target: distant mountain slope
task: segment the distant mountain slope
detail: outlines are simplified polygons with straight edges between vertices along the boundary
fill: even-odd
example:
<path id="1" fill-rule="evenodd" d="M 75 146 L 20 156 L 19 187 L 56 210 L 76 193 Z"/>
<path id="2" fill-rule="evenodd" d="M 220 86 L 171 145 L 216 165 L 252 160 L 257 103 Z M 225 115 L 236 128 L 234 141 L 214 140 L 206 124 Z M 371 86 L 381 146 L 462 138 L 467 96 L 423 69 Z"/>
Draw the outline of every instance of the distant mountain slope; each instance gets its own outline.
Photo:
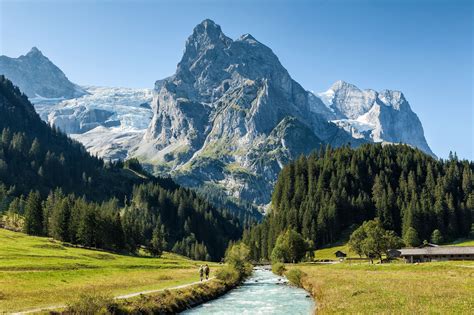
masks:
<path id="1" fill-rule="evenodd" d="M 345 130 L 351 133 L 354 138 L 359 138 L 377 142 L 406 143 L 418 148 L 430 155 L 435 156 L 425 139 L 423 127 L 418 117 L 411 109 L 410 105 L 402 93 L 398 91 L 386 90 L 378 92 L 371 90 L 362 90 L 351 84 L 341 81 L 337 81 L 328 91 L 318 94 L 322 102 L 318 105 L 319 110 L 326 118 Z"/>
<path id="2" fill-rule="evenodd" d="M 64 73 L 46 57 L 42 54 L 40 50 L 34 46 L 28 53 L 17 58 L 12 58 L 5 56 L 0 56 L 0 74 L 4 75 L 16 85 L 30 98 L 48 98 L 67 99 L 77 97 L 85 94 L 84 90 L 68 80 Z"/>

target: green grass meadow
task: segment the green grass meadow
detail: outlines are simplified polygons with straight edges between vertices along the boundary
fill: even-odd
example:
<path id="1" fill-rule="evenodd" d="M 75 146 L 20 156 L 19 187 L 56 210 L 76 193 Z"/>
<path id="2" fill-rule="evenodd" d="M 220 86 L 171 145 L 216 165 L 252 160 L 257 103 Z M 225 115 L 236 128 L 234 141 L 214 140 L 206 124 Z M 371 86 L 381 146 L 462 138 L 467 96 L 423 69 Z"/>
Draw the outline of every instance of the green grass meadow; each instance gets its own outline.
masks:
<path id="1" fill-rule="evenodd" d="M 103 251 L 69 247 L 62 243 L 48 238 L 28 236 L 24 234 L 0 229 L 0 312 L 28 310 L 34 308 L 65 304 L 83 293 L 90 293 L 96 291 L 114 296 L 146 290 L 160 289 L 198 281 L 198 267 L 202 262 L 194 261 L 177 255 L 166 253 L 160 258 L 142 257 L 115 254 Z M 216 270 L 219 266 L 214 264 L 211 268 L 211 272 Z"/>
<path id="2" fill-rule="evenodd" d="M 343 263 L 329 264 L 307 264 L 289 265 L 288 268 L 299 268 L 307 275 L 304 279 L 305 288 L 311 291 L 316 300 L 318 314 L 473 314 L 474 306 L 474 261 L 457 261 L 435 262 L 416 264 L 407 264 L 399 259 L 390 263 L 380 264 L 372 264 L 360 261 L 347 261 Z M 348 246 L 342 242 L 330 247 L 316 250 L 315 258 L 319 260 L 337 260 L 334 254 L 337 250 L 341 250 L 351 258 L 360 257 L 354 253 L 350 251 Z M 465 246 L 474 246 L 474 240 L 466 239 L 461 239 L 446 245 Z"/>
<path id="3" fill-rule="evenodd" d="M 303 264 L 296 266 L 307 274 L 304 281 L 305 287 L 311 291 L 316 300 L 318 314 L 462 314 L 472 314 L 474 307 L 474 261 L 451 261 L 447 262 L 416 264 L 393 264 L 371 265 L 367 263 L 352 264 L 344 263 L 328 265 L 307 265 Z"/>

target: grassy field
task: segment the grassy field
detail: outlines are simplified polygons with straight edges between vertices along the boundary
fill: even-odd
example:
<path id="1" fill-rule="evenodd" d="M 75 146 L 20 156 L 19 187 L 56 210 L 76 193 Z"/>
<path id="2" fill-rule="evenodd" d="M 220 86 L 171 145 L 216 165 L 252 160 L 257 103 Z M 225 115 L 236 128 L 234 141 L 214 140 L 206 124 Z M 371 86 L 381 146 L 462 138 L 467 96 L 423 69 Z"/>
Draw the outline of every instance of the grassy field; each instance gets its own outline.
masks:
<path id="1" fill-rule="evenodd" d="M 366 263 L 360 264 L 349 264 L 345 263 L 329 265 L 297 265 L 307 276 L 304 281 L 306 287 L 310 285 L 317 302 L 318 314 L 349 313 L 358 313 L 377 314 L 384 313 L 413 314 L 417 313 L 422 314 L 471 314 L 474 307 L 474 262 L 458 261 L 454 262 L 426 263 L 422 264 L 394 264 L 370 265 Z"/>
<path id="2" fill-rule="evenodd" d="M 398 260 L 392 263 L 371 265 L 366 262 L 348 262 L 337 264 L 301 264 L 294 266 L 288 266 L 289 269 L 297 267 L 307 274 L 304 283 L 307 289 L 311 290 L 317 301 L 318 314 L 349 313 L 393 313 L 410 314 L 417 313 L 424 314 L 428 313 L 445 314 L 472 314 L 474 307 L 474 261 L 457 261 L 416 264 L 405 264 Z M 334 253 L 338 250 L 345 252 L 350 257 L 359 257 L 351 252 L 346 244 L 342 242 L 331 247 L 320 249 L 315 252 L 315 258 L 319 260 L 328 259 L 336 260 Z M 446 245 L 467 246 L 474 246 L 474 239 L 461 239 Z"/>
<path id="3" fill-rule="evenodd" d="M 459 239 L 452 243 L 452 245 L 457 246 L 474 246 L 474 239 Z"/>
<path id="4" fill-rule="evenodd" d="M 335 252 L 339 250 L 347 254 L 348 256 L 346 257 L 360 257 L 357 255 L 349 250 L 349 246 L 345 244 L 340 244 L 342 245 L 336 245 L 329 247 L 321 249 L 316 250 L 315 253 L 315 259 L 318 260 L 337 260 L 336 255 L 335 257 Z"/>
<path id="5" fill-rule="evenodd" d="M 113 296 L 141 291 L 171 287 L 199 280 L 197 270 L 200 263 L 177 255 L 165 254 L 162 258 L 140 257 L 113 254 L 108 252 L 69 247 L 47 238 L 33 237 L 20 233 L 0 229 L 0 313 L 7 311 L 17 311 L 40 307 L 65 304 L 83 293 L 96 291 L 108 293 Z M 211 271 L 215 271 L 218 265 L 211 265 Z"/>

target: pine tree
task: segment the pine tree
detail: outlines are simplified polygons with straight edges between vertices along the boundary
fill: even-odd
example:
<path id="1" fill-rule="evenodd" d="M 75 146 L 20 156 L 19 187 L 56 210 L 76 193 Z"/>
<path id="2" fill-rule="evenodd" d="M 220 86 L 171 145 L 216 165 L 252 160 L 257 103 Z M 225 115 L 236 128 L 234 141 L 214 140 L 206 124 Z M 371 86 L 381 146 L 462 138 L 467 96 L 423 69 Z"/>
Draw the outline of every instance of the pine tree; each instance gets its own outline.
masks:
<path id="1" fill-rule="evenodd" d="M 41 203 L 40 195 L 38 191 L 30 192 L 26 201 L 25 210 L 25 216 L 24 229 L 25 233 L 32 235 L 43 235 L 44 230 L 43 229 L 43 211 Z"/>
<path id="2" fill-rule="evenodd" d="M 443 238 L 441 233 L 440 230 L 436 229 L 437 230 L 434 230 L 431 236 L 431 242 L 434 244 L 441 244 L 443 242 Z"/>
<path id="3" fill-rule="evenodd" d="M 409 227 L 405 233 L 403 237 L 404 242 L 406 246 L 413 247 L 420 245 L 420 239 L 419 239 L 417 231 L 412 227 Z"/>
<path id="4" fill-rule="evenodd" d="M 164 248 L 165 241 L 162 233 L 162 229 L 161 226 L 157 225 L 153 231 L 153 235 L 151 240 L 148 246 L 147 245 L 147 250 L 151 255 L 155 257 L 159 257 L 162 255 Z"/>

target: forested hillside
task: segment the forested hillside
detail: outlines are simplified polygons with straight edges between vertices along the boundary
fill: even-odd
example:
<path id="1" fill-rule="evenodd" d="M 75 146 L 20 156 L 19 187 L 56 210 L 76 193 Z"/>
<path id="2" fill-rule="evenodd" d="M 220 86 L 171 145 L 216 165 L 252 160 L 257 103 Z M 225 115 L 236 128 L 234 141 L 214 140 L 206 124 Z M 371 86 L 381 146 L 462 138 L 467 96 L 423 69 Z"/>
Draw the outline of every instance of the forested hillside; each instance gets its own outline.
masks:
<path id="1" fill-rule="evenodd" d="M 181 188 L 170 179 L 157 178 L 145 173 L 136 161 L 109 163 L 88 154 L 84 147 L 42 121 L 26 97 L 5 76 L 0 76 L 0 224 L 15 229 L 21 229 L 29 234 L 50 236 L 71 243 L 120 251 L 136 252 L 140 246 L 144 246 L 153 254 L 158 254 L 163 250 L 172 250 L 193 258 L 218 260 L 222 257 L 229 241 L 240 237 L 242 230 L 240 222 L 225 211 L 216 209 L 191 190 Z"/>
<path id="2" fill-rule="evenodd" d="M 341 232 L 370 219 L 378 217 L 386 229 L 394 230 L 410 244 L 415 245 L 424 240 L 430 240 L 433 236 L 447 240 L 467 235 L 471 229 L 474 207 L 474 163 L 466 160 L 461 161 L 453 154 L 449 160 L 437 160 L 413 148 L 403 145 L 364 145 L 355 150 L 345 147 L 335 149 L 327 147 L 307 157 L 303 156 L 286 166 L 281 172 L 272 197 L 272 210 L 263 223 L 244 233 L 244 240 L 250 247 L 254 259 L 269 259 L 277 237 L 284 231 L 290 228 L 302 234 L 305 239 L 310 240 L 318 247 L 337 241 L 341 236 Z"/>
<path id="3" fill-rule="evenodd" d="M 93 200 L 103 200 L 115 196 L 121 199 L 130 192 L 134 184 L 143 182 L 143 178 L 129 172 L 125 172 L 120 165 L 109 164 L 100 159 L 89 155 L 83 146 L 42 121 L 26 97 L 5 77 L 0 76 L 0 181 L 9 187 L 14 186 L 17 193 L 27 194 L 31 189 L 38 190 L 43 196 L 53 189 L 60 186 L 64 192 L 84 195 Z M 172 185 L 170 180 L 166 185 Z"/>

